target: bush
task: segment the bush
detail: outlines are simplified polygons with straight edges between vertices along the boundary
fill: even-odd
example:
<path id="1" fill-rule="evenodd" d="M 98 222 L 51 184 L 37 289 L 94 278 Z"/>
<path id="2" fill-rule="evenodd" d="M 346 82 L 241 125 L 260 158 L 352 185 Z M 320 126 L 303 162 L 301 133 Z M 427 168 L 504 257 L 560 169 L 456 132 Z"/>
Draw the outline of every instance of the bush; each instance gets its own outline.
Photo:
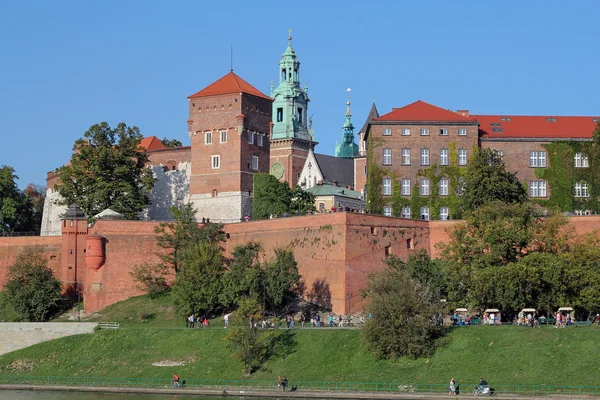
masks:
<path id="1" fill-rule="evenodd" d="M 12 307 L 22 320 L 34 322 L 48 321 L 60 309 L 62 283 L 54 276 L 43 255 L 43 250 L 39 248 L 30 248 L 19 254 L 14 265 L 10 267 L 8 281 L 5 286 L 5 292 L 6 300 Z"/>

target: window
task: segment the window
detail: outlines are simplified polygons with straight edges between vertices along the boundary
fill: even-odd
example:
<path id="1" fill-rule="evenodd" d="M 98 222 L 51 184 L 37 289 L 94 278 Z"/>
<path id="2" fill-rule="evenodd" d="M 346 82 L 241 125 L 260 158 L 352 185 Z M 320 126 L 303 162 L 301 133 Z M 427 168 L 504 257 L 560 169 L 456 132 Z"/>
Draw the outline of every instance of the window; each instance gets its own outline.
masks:
<path id="1" fill-rule="evenodd" d="M 297 111 L 297 119 L 298 123 L 302 124 L 303 122 L 303 109 L 300 107 L 298 107 Z"/>
<path id="2" fill-rule="evenodd" d="M 421 207 L 420 209 L 421 219 L 424 220 L 430 220 L 429 211 L 429 207 Z"/>
<path id="3" fill-rule="evenodd" d="M 446 178 L 442 178 L 440 181 L 440 195 L 443 196 L 447 196 L 449 192 L 449 180 Z"/>
<path id="4" fill-rule="evenodd" d="M 258 170 L 259 166 L 258 167 L 259 161 L 259 157 L 257 156 L 252 156 L 252 169 L 254 170 Z"/>
<path id="5" fill-rule="evenodd" d="M 449 207 L 440 207 L 440 220 L 448 220 L 449 218 Z"/>
<path id="6" fill-rule="evenodd" d="M 411 149 L 406 148 L 402 149 L 402 165 L 410 165 L 410 150 Z"/>
<path id="7" fill-rule="evenodd" d="M 383 195 L 391 195 L 392 193 L 392 189 L 391 178 L 384 178 L 383 181 Z"/>
<path id="8" fill-rule="evenodd" d="M 410 195 L 410 179 L 406 178 L 403 178 L 401 182 L 401 195 Z"/>
<path id="9" fill-rule="evenodd" d="M 277 122 L 282 122 L 283 120 L 283 108 L 277 108 L 276 119 Z"/>
<path id="10" fill-rule="evenodd" d="M 383 131 L 383 135 L 386 136 L 391 136 L 392 134 L 392 129 L 390 128 L 384 128 Z"/>
<path id="11" fill-rule="evenodd" d="M 392 163 L 392 149 L 386 148 L 388 149 L 383 149 L 383 165 L 391 165 Z"/>
<path id="12" fill-rule="evenodd" d="M 456 192 L 458 195 L 462 195 L 464 192 L 464 180 L 462 177 L 458 179 L 458 185 Z"/>
<path id="13" fill-rule="evenodd" d="M 401 212 L 401 217 L 404 218 L 411 218 L 411 208 L 408 206 L 404 206 L 406 207 L 402 207 Z"/>
<path id="14" fill-rule="evenodd" d="M 258 135 L 257 138 L 257 142 L 258 146 L 262 147 L 263 145 L 263 139 L 264 139 L 263 135 Z"/>
<path id="15" fill-rule="evenodd" d="M 447 166 L 448 164 L 448 149 L 441 149 L 440 152 L 440 165 L 443 166 Z"/>
<path id="16" fill-rule="evenodd" d="M 465 149 L 459 149 L 458 154 L 458 165 L 463 166 L 467 165 L 467 150 Z"/>
<path id="17" fill-rule="evenodd" d="M 420 156 L 420 164 L 425 166 L 428 165 L 429 165 L 429 149 L 421 149 Z"/>
<path id="18" fill-rule="evenodd" d="M 448 134 L 448 130 L 446 128 L 442 128 L 439 130 L 439 134 L 443 136 L 447 136 Z"/>
<path id="19" fill-rule="evenodd" d="M 466 136 L 467 134 L 467 129 L 463 128 L 459 129 L 458 130 L 458 135 L 461 136 Z"/>
<path id="20" fill-rule="evenodd" d="M 420 195 L 425 196 L 431 195 L 430 194 L 430 180 L 425 178 L 423 179 L 421 179 L 420 191 Z"/>
<path id="21" fill-rule="evenodd" d="M 205 144 L 212 144 L 212 132 L 205 132 Z"/>
<path id="22" fill-rule="evenodd" d="M 405 128 L 403 129 L 402 130 L 402 136 L 410 136 L 410 129 Z"/>
<path id="23" fill-rule="evenodd" d="M 529 196 L 533 198 L 534 197 L 546 197 L 546 182 L 544 181 L 531 181 L 529 184 Z"/>
<path id="24" fill-rule="evenodd" d="M 575 167 L 578 168 L 588 168 L 589 166 L 588 156 L 582 153 L 576 153 L 574 158 L 575 160 Z"/>
<path id="25" fill-rule="evenodd" d="M 420 131 L 420 135 L 423 136 L 429 136 L 430 132 L 429 129 L 423 128 L 421 128 Z"/>
<path id="26" fill-rule="evenodd" d="M 588 184 L 584 182 L 580 182 L 575 184 L 575 197 L 582 197 L 586 198 L 589 197 Z"/>
<path id="27" fill-rule="evenodd" d="M 529 163 L 530 167 L 535 168 L 545 168 L 546 166 L 546 152 L 542 151 L 534 151 L 530 152 L 530 161 Z"/>
<path id="28" fill-rule="evenodd" d="M 220 155 L 213 155 L 212 158 L 212 169 L 219 169 L 220 167 Z"/>
<path id="29" fill-rule="evenodd" d="M 392 215 L 392 207 L 390 206 L 385 206 L 383 210 L 384 211 L 383 215 L 389 217 L 393 216 Z"/>
<path id="30" fill-rule="evenodd" d="M 227 141 L 227 131 L 220 131 L 220 143 L 226 143 Z"/>

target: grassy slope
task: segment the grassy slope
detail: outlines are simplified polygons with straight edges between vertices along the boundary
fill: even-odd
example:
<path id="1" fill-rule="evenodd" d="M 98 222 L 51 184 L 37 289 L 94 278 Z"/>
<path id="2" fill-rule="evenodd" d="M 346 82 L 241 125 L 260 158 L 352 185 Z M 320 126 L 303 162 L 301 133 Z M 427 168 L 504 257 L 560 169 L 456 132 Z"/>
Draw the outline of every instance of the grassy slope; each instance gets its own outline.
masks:
<path id="1" fill-rule="evenodd" d="M 553 329 L 548 327 L 540 329 L 507 326 L 503 327 L 471 327 L 455 329 L 451 332 L 448 346 L 441 349 L 430 359 L 390 361 L 376 360 L 360 346 L 359 332 L 354 330 L 322 329 L 297 329 L 293 332 L 296 345 L 292 354 L 283 359 L 271 360 L 267 365 L 269 370 L 256 373 L 251 379 L 272 380 L 274 375 L 286 375 L 294 380 L 331 381 L 429 383 L 446 383 L 452 375 L 458 382 L 477 382 L 480 376 L 496 384 L 594 385 L 600 368 L 596 350 L 600 330 L 596 327 L 588 328 Z M 221 324 L 209 329 L 179 329 L 181 322 L 173 319 L 168 297 L 150 302 L 142 296 L 108 308 L 98 320 L 120 320 L 124 329 L 70 337 L 44 343 L 0 357 L 0 374 L 55 375 L 99 375 L 113 377 L 166 377 L 177 371 L 181 376 L 191 379 L 244 379 L 240 363 L 233 358 L 223 339 L 226 333 Z M 188 361 L 184 367 L 153 367 L 151 363 L 162 360 Z M 139 309 L 148 312 L 152 307 L 155 311 L 155 317 L 146 322 L 139 323 Z M 34 366 L 31 370 L 22 366 Z"/>

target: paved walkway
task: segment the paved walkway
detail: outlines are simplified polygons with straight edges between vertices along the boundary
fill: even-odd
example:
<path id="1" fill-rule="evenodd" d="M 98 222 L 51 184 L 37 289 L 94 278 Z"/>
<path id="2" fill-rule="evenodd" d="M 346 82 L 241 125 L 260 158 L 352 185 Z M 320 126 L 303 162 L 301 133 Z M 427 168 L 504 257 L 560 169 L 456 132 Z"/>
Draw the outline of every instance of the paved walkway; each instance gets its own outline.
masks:
<path id="1" fill-rule="evenodd" d="M 451 396 L 446 394 L 432 393 L 392 393 L 329 391 L 310 391 L 304 390 L 295 392 L 274 390 L 253 390 L 231 389 L 227 390 L 175 388 L 127 388 L 103 387 L 56 386 L 21 385 L 0 385 L 0 389 L 8 390 L 67 391 L 92 392 L 136 394 L 189 395 L 222 396 L 222 395 L 244 397 L 302 398 L 321 399 L 363 399 L 367 400 L 386 399 L 457 399 L 461 397 L 475 397 L 470 393 L 458 396 Z M 576 399 L 580 398 L 587 399 L 594 398 L 589 396 L 556 396 L 552 397 L 540 396 L 494 395 L 492 399 L 504 399 L 508 400 L 523 399 L 554 399 L 561 398 Z"/>

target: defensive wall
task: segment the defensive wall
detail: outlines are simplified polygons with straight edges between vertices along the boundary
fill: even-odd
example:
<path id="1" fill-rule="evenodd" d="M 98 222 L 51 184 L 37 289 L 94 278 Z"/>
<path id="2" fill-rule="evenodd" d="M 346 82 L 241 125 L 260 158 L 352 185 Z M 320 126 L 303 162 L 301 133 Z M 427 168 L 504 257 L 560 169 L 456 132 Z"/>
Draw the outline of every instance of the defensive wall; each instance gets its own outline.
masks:
<path id="1" fill-rule="evenodd" d="M 386 255 L 393 254 L 405 260 L 416 249 L 424 248 L 434 257 L 441 256 L 435 244 L 448 239 L 448 228 L 461 221 L 423 221 L 345 212 L 257 221 L 224 225 L 227 239 L 224 245 L 226 255 L 230 255 L 236 246 L 253 240 L 262 244 L 265 258 L 273 257 L 275 248 L 291 246 L 308 291 L 316 280 L 329 284 L 333 309 L 337 313 L 359 312 L 363 306 L 359 292 L 366 287 L 368 274 L 381 269 Z M 83 295 L 86 312 L 93 312 L 114 303 L 142 293 L 131 276 L 132 267 L 137 264 L 158 262 L 161 249 L 157 246 L 154 228 L 160 222 L 99 220 L 90 228 L 85 220 L 62 224 L 62 237 L 16 237 L 0 238 L 0 286 L 5 284 L 9 266 L 13 264 L 18 254 L 28 247 L 41 246 L 50 266 L 62 281 L 72 285 L 74 279 Z M 568 219 L 578 233 L 587 233 L 600 228 L 600 216 L 575 216 Z"/>

